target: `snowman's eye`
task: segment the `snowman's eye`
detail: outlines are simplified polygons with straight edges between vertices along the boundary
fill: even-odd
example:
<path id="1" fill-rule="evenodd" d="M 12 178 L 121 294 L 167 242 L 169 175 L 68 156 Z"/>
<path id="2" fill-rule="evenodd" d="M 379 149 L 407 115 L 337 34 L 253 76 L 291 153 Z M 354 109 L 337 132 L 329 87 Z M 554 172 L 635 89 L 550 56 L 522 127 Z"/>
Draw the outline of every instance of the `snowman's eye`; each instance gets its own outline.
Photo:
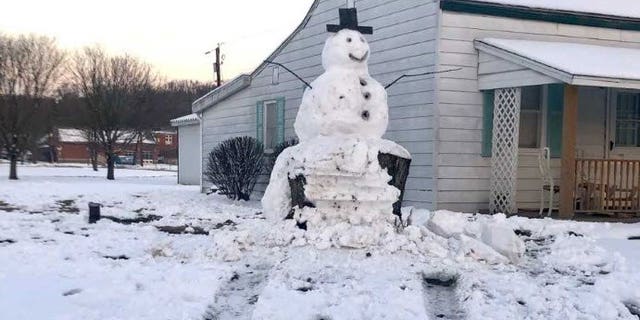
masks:
<path id="1" fill-rule="evenodd" d="M 351 39 L 350 37 L 345 40 L 349 43 L 353 42 L 352 41 L 352 37 Z"/>
<path id="2" fill-rule="evenodd" d="M 361 86 L 365 86 L 367 85 L 367 81 L 363 79 L 360 79 L 360 82 Z"/>

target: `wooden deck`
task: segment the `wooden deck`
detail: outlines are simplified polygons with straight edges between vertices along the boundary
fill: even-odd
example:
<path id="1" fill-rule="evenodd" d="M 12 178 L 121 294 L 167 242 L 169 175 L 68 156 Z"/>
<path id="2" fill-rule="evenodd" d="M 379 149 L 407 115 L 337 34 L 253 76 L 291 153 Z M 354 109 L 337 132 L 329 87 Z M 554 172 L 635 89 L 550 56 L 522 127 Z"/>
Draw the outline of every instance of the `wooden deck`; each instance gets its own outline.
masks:
<path id="1" fill-rule="evenodd" d="M 640 215 L 640 160 L 589 159 L 576 159 L 575 164 L 576 179 L 575 192 L 575 213 L 593 213 L 613 215 L 622 213 Z"/>

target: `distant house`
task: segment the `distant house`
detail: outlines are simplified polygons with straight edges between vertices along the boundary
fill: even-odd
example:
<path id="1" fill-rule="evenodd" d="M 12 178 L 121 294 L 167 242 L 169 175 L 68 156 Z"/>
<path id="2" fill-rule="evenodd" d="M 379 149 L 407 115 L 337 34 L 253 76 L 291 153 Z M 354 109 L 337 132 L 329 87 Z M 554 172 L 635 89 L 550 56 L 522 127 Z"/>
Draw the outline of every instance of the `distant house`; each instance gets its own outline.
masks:
<path id="1" fill-rule="evenodd" d="M 471 212 L 483 210 L 509 211 L 540 207 L 542 183 L 539 156 L 545 148 L 549 148 L 551 173 L 559 190 L 561 215 L 571 216 L 575 211 L 639 213 L 640 204 L 640 2 L 623 0 L 593 1 L 520 0 L 369 0 L 357 2 L 360 24 L 374 27 L 374 34 L 368 37 L 371 47 L 370 72 L 384 85 L 401 75 L 440 70 L 457 70 L 435 75 L 406 79 L 389 89 L 390 123 L 386 137 L 405 146 L 414 156 L 405 194 L 406 204 L 433 209 L 446 209 Z M 220 142 L 230 137 L 244 135 L 257 137 L 270 145 L 295 136 L 293 125 L 305 86 L 292 75 L 264 63 L 250 74 L 240 76 L 194 102 L 192 111 L 200 116 L 202 157 Z M 345 6 L 345 0 L 316 0 L 301 24 L 267 59 L 282 63 L 309 82 L 323 72 L 320 56 L 327 34 L 326 25 L 338 22 L 338 9 Z M 259 194 L 267 184 L 264 178 L 257 187 Z"/>
<path id="2" fill-rule="evenodd" d="M 67 128 L 54 129 L 54 133 L 49 137 L 49 145 L 55 152 L 53 159 L 57 159 L 57 162 L 68 163 L 90 163 L 90 146 L 88 137 L 82 130 Z M 116 149 L 116 153 L 120 156 L 134 160 L 142 157 L 143 161 L 150 163 L 157 163 L 158 159 L 158 148 L 155 140 L 146 138 L 142 140 L 140 145 L 134 141 L 128 144 L 120 143 Z M 102 150 L 98 149 L 98 161 L 101 165 L 106 163 L 106 159 Z"/>
<path id="3" fill-rule="evenodd" d="M 155 131 L 153 133 L 156 143 L 156 157 L 157 163 L 160 163 L 176 165 L 178 160 L 178 136 L 177 132 L 173 131 L 165 130 Z"/>
<path id="4" fill-rule="evenodd" d="M 178 133 L 178 183 L 185 185 L 199 185 L 201 182 L 201 155 L 200 130 L 199 119 L 197 115 L 192 114 L 186 116 L 171 120 L 171 125 L 177 129 Z"/>

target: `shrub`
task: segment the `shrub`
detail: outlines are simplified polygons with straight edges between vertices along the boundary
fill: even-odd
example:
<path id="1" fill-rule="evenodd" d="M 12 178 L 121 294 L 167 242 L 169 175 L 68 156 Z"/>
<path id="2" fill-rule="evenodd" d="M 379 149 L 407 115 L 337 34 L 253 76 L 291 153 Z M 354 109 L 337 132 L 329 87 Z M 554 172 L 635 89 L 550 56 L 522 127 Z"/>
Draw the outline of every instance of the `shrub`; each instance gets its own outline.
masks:
<path id="1" fill-rule="evenodd" d="M 277 144 L 273 149 L 273 151 L 268 157 L 266 165 L 267 173 L 269 173 L 272 171 L 276 161 L 279 155 L 286 149 L 293 146 L 297 145 L 299 142 L 296 138 L 293 138 L 286 140 L 281 143 Z"/>
<path id="2" fill-rule="evenodd" d="M 250 137 L 236 137 L 225 141 L 221 143 L 209 153 L 207 167 L 205 171 L 206 178 L 218 188 L 218 192 L 225 195 L 229 198 L 235 200 L 244 200 L 248 201 L 263 167 L 264 159 L 264 152 L 263 145 L 254 138 Z"/>

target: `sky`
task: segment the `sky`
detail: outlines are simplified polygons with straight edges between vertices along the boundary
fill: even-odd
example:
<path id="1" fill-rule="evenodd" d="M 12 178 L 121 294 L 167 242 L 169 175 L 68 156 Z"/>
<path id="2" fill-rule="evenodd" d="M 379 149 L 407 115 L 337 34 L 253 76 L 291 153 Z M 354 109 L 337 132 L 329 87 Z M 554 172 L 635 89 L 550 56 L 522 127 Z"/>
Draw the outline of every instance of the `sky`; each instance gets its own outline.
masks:
<path id="1" fill-rule="evenodd" d="M 301 22 L 314 0 L 106 0 L 0 0 L 0 32 L 8 34 L 37 33 L 55 37 L 62 48 L 72 50 L 97 44 L 114 54 L 131 54 L 153 65 L 159 74 L 170 80 L 185 79 L 213 81 L 213 55 L 204 55 L 205 52 L 215 48 L 217 43 L 222 43 L 222 52 L 225 56 L 222 73 L 223 79 L 228 80 L 241 73 L 250 72 L 278 46 Z"/>

